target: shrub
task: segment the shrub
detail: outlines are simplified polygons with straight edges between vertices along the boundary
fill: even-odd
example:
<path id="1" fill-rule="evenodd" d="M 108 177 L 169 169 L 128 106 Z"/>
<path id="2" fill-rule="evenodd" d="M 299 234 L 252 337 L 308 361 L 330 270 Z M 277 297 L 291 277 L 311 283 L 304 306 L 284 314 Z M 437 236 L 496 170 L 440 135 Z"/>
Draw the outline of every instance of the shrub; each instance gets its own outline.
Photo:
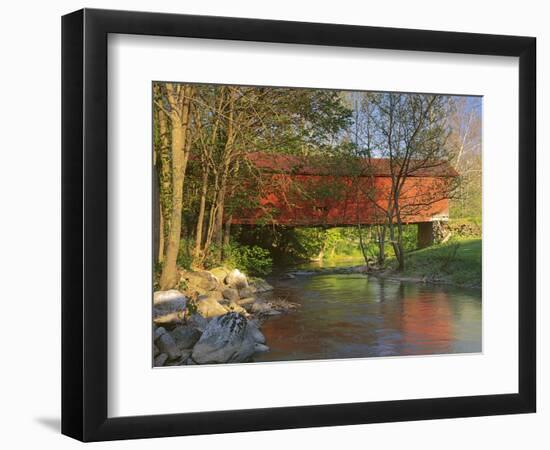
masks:
<path id="1" fill-rule="evenodd" d="M 246 245 L 231 244 L 224 249 L 224 254 L 226 255 L 224 263 L 228 266 L 242 270 L 249 275 L 264 276 L 271 272 L 273 262 L 269 251 L 258 246 L 254 245 L 250 246 Z"/>

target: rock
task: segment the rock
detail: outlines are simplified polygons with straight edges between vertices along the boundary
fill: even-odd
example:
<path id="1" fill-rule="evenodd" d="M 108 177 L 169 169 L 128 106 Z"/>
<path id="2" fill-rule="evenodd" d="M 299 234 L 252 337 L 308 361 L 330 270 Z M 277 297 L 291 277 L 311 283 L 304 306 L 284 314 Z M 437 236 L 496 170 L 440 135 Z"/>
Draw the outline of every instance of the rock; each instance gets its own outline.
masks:
<path id="1" fill-rule="evenodd" d="M 158 291 L 154 293 L 153 300 L 153 322 L 158 325 L 183 323 L 185 317 L 187 302 L 187 298 L 180 292 L 176 290 L 170 290 L 166 291 Z"/>
<path id="2" fill-rule="evenodd" d="M 175 342 L 177 347 L 181 351 L 185 349 L 191 349 L 199 339 L 202 333 L 197 329 L 190 326 L 178 326 L 170 333 Z"/>
<path id="3" fill-rule="evenodd" d="M 258 326 L 255 321 L 249 321 L 247 327 L 247 332 L 253 340 L 257 343 L 261 344 L 265 344 L 266 340 L 265 336 L 261 332 Z"/>
<path id="4" fill-rule="evenodd" d="M 164 366 L 164 365 L 168 359 L 168 355 L 164 353 L 159 354 L 154 360 L 154 366 L 157 367 Z"/>
<path id="5" fill-rule="evenodd" d="M 246 316 L 248 315 L 248 313 L 243 307 L 238 304 L 234 302 L 230 302 L 227 308 L 230 312 L 236 312 Z"/>
<path id="6" fill-rule="evenodd" d="M 250 360 L 254 353 L 267 350 L 265 346 L 255 341 L 254 337 L 255 331 L 248 328 L 247 320 L 243 315 L 233 312 L 215 318 L 210 321 L 205 331 L 193 349 L 192 358 L 198 364 L 233 363 Z"/>
<path id="7" fill-rule="evenodd" d="M 218 288 L 220 283 L 216 277 L 211 273 L 207 271 L 187 271 L 182 273 L 181 279 L 185 281 L 187 285 L 189 290 L 195 290 L 212 291 Z"/>
<path id="8" fill-rule="evenodd" d="M 269 351 L 270 349 L 267 345 L 256 343 L 254 346 L 254 353 L 264 353 Z"/>
<path id="9" fill-rule="evenodd" d="M 208 324 L 208 320 L 199 314 L 192 314 L 187 320 L 187 324 L 191 327 L 197 329 L 200 333 L 204 332 Z"/>
<path id="10" fill-rule="evenodd" d="M 239 290 L 248 287 L 248 282 L 246 276 L 241 272 L 237 269 L 233 269 L 225 278 L 225 282 L 229 287 L 234 288 Z"/>
<path id="11" fill-rule="evenodd" d="M 222 292 L 223 297 L 231 301 L 238 301 L 240 298 L 239 293 L 237 289 L 229 288 L 225 288 Z"/>
<path id="12" fill-rule="evenodd" d="M 249 280 L 249 285 L 253 287 L 254 288 L 256 293 L 268 292 L 274 289 L 269 283 L 263 279 L 259 278 L 255 278 L 251 280 Z"/>
<path id="13" fill-rule="evenodd" d="M 212 298 L 208 297 L 198 298 L 197 305 L 197 312 L 205 318 L 210 318 L 226 314 L 229 311 L 221 305 L 218 301 Z"/>
<path id="14" fill-rule="evenodd" d="M 176 360 L 172 360 L 172 361 L 168 360 L 165 364 L 165 366 L 175 366 L 186 365 L 188 359 L 191 354 L 191 350 L 190 349 L 188 350 L 182 351 L 182 356 Z"/>
<path id="15" fill-rule="evenodd" d="M 223 281 L 229 273 L 230 271 L 227 269 L 223 267 L 215 267 L 217 268 L 210 269 L 208 272 L 215 276 L 220 283 L 222 285 Z"/>
<path id="16" fill-rule="evenodd" d="M 159 355 L 160 354 L 160 350 L 158 348 L 154 343 L 153 345 L 153 354 L 155 357 Z"/>
<path id="17" fill-rule="evenodd" d="M 273 310 L 272 309 L 271 305 L 269 303 L 262 301 L 258 300 L 252 304 L 250 310 L 254 313 L 264 313 L 264 314 L 268 313 Z"/>
<path id="18" fill-rule="evenodd" d="M 223 300 L 224 297 L 220 291 L 210 291 L 203 294 L 202 294 L 197 297 L 197 301 L 199 301 L 203 299 L 210 299 L 218 302 Z"/>
<path id="19" fill-rule="evenodd" d="M 245 298 L 250 297 L 254 294 L 256 293 L 256 289 L 254 287 L 250 286 L 243 288 L 238 291 L 240 298 Z"/>
<path id="20" fill-rule="evenodd" d="M 162 335 L 166 333 L 166 332 L 165 328 L 161 327 L 156 327 L 154 331 L 153 338 L 155 341 Z"/>
<path id="21" fill-rule="evenodd" d="M 175 341 L 170 334 L 166 333 L 161 335 L 157 341 L 157 345 L 160 351 L 168 356 L 168 359 L 173 360 L 177 359 L 181 357 L 181 352 L 178 348 Z"/>
<path id="22" fill-rule="evenodd" d="M 258 300 L 254 297 L 247 297 L 249 298 L 244 298 L 237 301 L 238 304 L 241 305 L 245 305 L 252 304 Z"/>

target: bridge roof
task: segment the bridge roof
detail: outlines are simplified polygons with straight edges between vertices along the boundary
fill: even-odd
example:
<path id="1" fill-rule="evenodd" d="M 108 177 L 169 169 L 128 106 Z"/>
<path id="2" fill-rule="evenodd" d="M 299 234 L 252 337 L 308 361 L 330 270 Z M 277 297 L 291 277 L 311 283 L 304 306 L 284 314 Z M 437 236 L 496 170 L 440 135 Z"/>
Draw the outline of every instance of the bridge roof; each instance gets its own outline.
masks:
<path id="1" fill-rule="evenodd" d="M 247 153 L 248 160 L 257 168 L 262 171 L 278 173 L 285 173 L 297 175 L 345 175 L 345 173 L 339 172 L 331 163 L 330 158 L 324 157 L 302 157 L 294 155 L 289 155 L 277 153 L 255 152 Z M 390 160 L 386 158 L 373 158 L 369 159 L 356 157 L 357 162 L 360 166 L 361 172 L 364 176 L 391 177 L 391 171 Z M 459 175 L 456 170 L 446 162 L 442 161 L 435 161 L 428 167 L 423 167 L 413 171 L 407 176 L 426 177 L 455 177 Z"/>

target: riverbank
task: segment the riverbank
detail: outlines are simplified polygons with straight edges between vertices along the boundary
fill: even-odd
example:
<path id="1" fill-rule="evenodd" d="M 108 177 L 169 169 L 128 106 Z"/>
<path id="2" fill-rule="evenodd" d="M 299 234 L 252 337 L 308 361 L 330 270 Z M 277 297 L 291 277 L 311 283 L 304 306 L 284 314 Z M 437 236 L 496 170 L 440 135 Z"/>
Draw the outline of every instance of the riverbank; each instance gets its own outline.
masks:
<path id="1" fill-rule="evenodd" d="M 482 279 L 482 240 L 478 238 L 469 238 L 467 239 L 459 239 L 443 244 L 435 245 L 408 253 L 406 257 L 405 271 L 399 274 L 403 277 L 415 278 L 420 281 L 449 284 L 466 287 L 480 288 Z"/>
<path id="2" fill-rule="evenodd" d="M 286 277 L 315 275 L 322 274 L 346 274 L 359 273 L 368 274 L 375 277 L 415 283 L 423 283 L 446 284 L 460 287 L 481 288 L 481 238 L 462 238 L 443 244 L 438 244 L 422 249 L 406 253 L 406 269 L 401 272 L 395 269 L 396 264 L 395 259 L 389 257 L 386 268 L 368 267 L 358 261 L 349 261 L 350 265 L 343 265 L 341 261 L 336 261 L 338 265 L 332 265 L 335 261 L 330 260 L 316 263 L 315 267 L 306 267 L 291 271 L 285 274 Z"/>

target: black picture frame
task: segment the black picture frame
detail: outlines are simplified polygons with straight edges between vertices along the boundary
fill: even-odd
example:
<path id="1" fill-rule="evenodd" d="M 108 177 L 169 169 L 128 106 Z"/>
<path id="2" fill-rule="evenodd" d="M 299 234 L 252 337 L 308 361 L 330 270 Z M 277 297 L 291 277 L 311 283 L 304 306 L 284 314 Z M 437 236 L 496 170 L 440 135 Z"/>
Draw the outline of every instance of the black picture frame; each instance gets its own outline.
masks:
<path id="1" fill-rule="evenodd" d="M 83 441 L 92 441 L 356 424 L 535 412 L 536 406 L 536 112 L 536 38 L 530 37 L 478 34 L 232 18 L 84 9 L 62 17 L 62 433 Z M 519 381 L 518 392 L 507 394 L 322 405 L 111 418 L 107 416 L 108 383 L 107 378 L 107 267 L 107 37 L 109 33 L 200 38 L 453 53 L 512 56 L 519 57 L 519 289 Z"/>

